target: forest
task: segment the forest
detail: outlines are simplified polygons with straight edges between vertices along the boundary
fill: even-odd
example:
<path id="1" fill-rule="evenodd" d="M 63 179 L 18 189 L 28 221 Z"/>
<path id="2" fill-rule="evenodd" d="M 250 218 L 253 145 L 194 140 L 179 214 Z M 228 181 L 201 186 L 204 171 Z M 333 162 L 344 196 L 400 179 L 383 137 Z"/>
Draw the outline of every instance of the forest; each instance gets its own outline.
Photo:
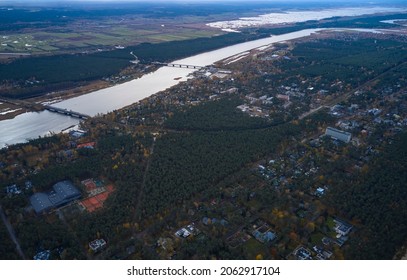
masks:
<path id="1" fill-rule="evenodd" d="M 298 126 L 288 123 L 266 128 L 262 128 L 266 122 L 261 120 L 254 119 L 232 108 L 237 104 L 237 100 L 224 100 L 206 104 L 183 112 L 177 112 L 168 122 L 167 126 L 184 129 L 183 133 L 170 132 L 160 138 L 157 142 L 152 159 L 152 163 L 147 177 L 145 194 L 143 202 L 145 215 L 152 215 L 174 204 L 179 203 L 205 191 L 209 191 L 228 175 L 238 171 L 252 161 L 258 160 L 263 156 L 277 150 L 281 142 L 299 134 L 300 130 Z M 208 115 L 204 119 L 198 120 L 202 113 L 207 107 L 211 112 L 219 111 L 212 116 Z M 228 117 L 234 121 L 225 126 L 225 121 Z M 197 130 L 197 125 L 202 125 L 203 130 Z"/>
<path id="2" fill-rule="evenodd" d="M 375 40 L 371 38 L 354 40 L 350 34 L 347 40 L 339 39 L 328 39 L 301 43 L 296 45 L 292 52 L 297 61 L 283 61 L 279 66 L 284 69 L 282 76 L 286 75 L 291 72 L 295 71 L 306 79 L 320 77 L 319 84 L 329 84 L 335 81 L 344 81 L 352 87 L 356 87 L 391 68 L 404 62 L 407 60 L 407 55 L 405 43 L 395 40 Z"/>
<path id="3" fill-rule="evenodd" d="M 264 128 L 271 126 L 272 122 L 262 118 L 251 118 L 241 111 L 235 108 L 245 102 L 237 97 L 232 99 L 226 98 L 211 102 L 206 103 L 202 105 L 188 108 L 176 111 L 173 116 L 166 121 L 164 125 L 168 128 L 180 130 L 200 130 L 204 131 L 229 130 L 239 130 L 259 128 Z"/>
<path id="4" fill-rule="evenodd" d="M 12 242 L 7 230 L 5 226 L 1 220 L 0 227 L 0 238 L 1 242 L 0 251 L 0 259 L 3 260 L 7 260 L 20 259 L 20 258 L 17 254 L 15 248 L 15 244 Z"/>
<path id="5" fill-rule="evenodd" d="M 351 238 L 351 243 L 346 253 L 348 259 L 392 259 L 396 252 L 403 244 L 407 237 L 407 226 L 405 222 L 407 219 L 407 190 L 406 186 L 407 176 L 407 134 L 405 133 L 396 137 L 392 145 L 387 146 L 384 150 L 374 161 L 366 174 L 356 182 L 350 182 L 341 188 L 337 188 L 333 195 L 332 202 L 339 210 L 350 219 L 360 220 L 363 224 L 355 234 L 355 238 Z"/>

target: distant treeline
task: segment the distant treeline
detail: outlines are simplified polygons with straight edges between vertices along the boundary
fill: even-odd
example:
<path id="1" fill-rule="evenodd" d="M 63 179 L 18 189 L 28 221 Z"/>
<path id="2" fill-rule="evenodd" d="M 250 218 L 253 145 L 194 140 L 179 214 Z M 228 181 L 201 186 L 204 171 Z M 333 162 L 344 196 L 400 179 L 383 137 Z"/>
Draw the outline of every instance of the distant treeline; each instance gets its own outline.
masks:
<path id="1" fill-rule="evenodd" d="M 147 1 L 141 2 L 130 2 L 112 3 L 108 2 L 88 3 L 78 2 L 71 2 L 69 6 L 58 6 L 58 4 L 46 3 L 43 8 L 37 3 L 32 7 L 29 2 L 24 6 L 9 8 L 0 8 L 0 31 L 15 31 L 19 32 L 27 28 L 42 28 L 60 26 L 66 26 L 66 24 L 79 20 L 90 20 L 95 21 L 113 17 L 119 17 L 128 15 L 155 19 L 166 18 L 174 18 L 184 16 L 208 17 L 221 14 L 242 14 L 254 11 L 263 10 L 266 14 L 268 8 L 288 9 L 293 8 L 297 9 L 302 7 L 308 9 L 314 6 L 319 9 L 321 8 L 321 3 L 313 4 L 289 3 L 257 2 L 251 3 L 247 2 L 221 3 L 180 3 L 182 2 L 174 3 L 160 1 L 156 3 Z M 335 6 L 335 2 L 323 5 L 329 7 Z"/>

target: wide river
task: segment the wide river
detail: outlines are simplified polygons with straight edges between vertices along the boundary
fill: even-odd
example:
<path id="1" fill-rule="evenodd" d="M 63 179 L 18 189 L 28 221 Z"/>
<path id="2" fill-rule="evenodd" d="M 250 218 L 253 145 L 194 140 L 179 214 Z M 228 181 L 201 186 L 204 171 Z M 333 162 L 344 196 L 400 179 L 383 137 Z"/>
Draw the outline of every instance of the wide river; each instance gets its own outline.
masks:
<path id="1" fill-rule="evenodd" d="M 158 92 L 166 89 L 186 80 L 188 75 L 196 70 L 183 68 L 162 67 L 156 71 L 142 77 L 131 81 L 60 102 L 52 105 L 54 106 L 79 112 L 93 116 L 99 113 L 104 114 L 137 102 Z M 50 134 L 52 132 L 57 133 L 69 127 L 79 123 L 79 119 L 74 118 L 46 111 L 41 112 L 33 112 L 21 114 L 13 119 L 0 121 L 0 149 L 7 145 L 24 142 L 30 139 L 36 138 Z M 323 29 L 308 29 L 300 31 L 279 35 L 243 43 L 200 54 L 172 62 L 175 63 L 202 66 L 206 66 L 223 59 L 251 50 L 264 47 L 274 43 L 295 39 L 308 36 Z"/>

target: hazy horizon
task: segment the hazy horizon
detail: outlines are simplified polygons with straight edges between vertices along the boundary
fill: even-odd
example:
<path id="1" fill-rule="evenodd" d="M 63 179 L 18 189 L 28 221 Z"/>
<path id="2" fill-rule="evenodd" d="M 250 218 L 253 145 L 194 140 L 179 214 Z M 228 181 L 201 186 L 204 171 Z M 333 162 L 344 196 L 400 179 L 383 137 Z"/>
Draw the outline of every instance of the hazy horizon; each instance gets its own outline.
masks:
<path id="1" fill-rule="evenodd" d="M 342 5 L 369 5 L 373 6 L 382 5 L 407 5 L 406 0 L 378 0 L 374 1 L 370 0 L 342 0 L 333 2 L 328 0 L 255 0 L 249 2 L 245 0 L 170 0 L 172 1 L 166 0 L 0 0 L 0 6 L 11 5 L 30 5 L 34 6 L 51 5 L 57 5 L 74 4 L 72 5 L 81 4 L 85 5 L 88 4 L 113 4 L 111 3 L 120 4 L 134 4 L 138 3 L 151 4 L 186 4 L 184 5 L 193 4 L 234 4 L 257 5 L 261 4 L 268 5 L 294 5 L 297 3 L 302 6 L 309 4 L 310 6 L 317 5 L 341 6 Z"/>
<path id="2" fill-rule="evenodd" d="M 9 3 L 50 3 L 73 2 L 83 2 L 106 3 L 112 2 L 119 3 L 134 3 L 138 2 L 151 3 L 157 2 L 166 3 L 205 3 L 209 2 L 224 3 L 243 2 L 247 3 L 247 0 L 170 0 L 172 1 L 166 0 L 39 0 L 0 0 L 0 4 Z M 339 4 L 343 3 L 352 4 L 350 3 L 360 4 L 360 3 L 373 5 L 378 4 L 403 3 L 406 1 L 402 0 L 378 0 L 374 1 L 368 0 L 342 0 L 333 2 L 329 0 L 254 0 L 249 3 L 284 3 L 289 2 L 296 3 L 294 2 L 305 3 L 316 3 Z"/>

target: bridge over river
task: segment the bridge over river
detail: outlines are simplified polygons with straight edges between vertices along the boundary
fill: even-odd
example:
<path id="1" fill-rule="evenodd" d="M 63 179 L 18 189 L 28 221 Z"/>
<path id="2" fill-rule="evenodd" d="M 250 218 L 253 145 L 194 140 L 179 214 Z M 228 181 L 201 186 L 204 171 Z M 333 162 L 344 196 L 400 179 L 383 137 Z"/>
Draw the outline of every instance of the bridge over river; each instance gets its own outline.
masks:
<path id="1" fill-rule="evenodd" d="M 204 68 L 204 66 L 190 65 L 186 64 L 168 63 L 157 62 L 153 62 L 152 64 L 157 65 L 170 67 L 177 68 L 181 68 L 196 69 L 198 70 Z"/>
<path id="2" fill-rule="evenodd" d="M 82 113 L 77 112 L 70 110 L 60 108 L 48 105 L 45 105 L 44 108 L 45 109 L 49 111 L 74 117 L 82 119 L 86 119 L 90 118 L 90 116 Z"/>
<path id="3" fill-rule="evenodd" d="M 26 108 L 31 111 L 40 111 L 47 110 L 52 112 L 69 116 L 81 119 L 87 119 L 91 117 L 89 115 L 70 110 L 65 109 L 49 105 L 44 105 L 40 103 L 30 102 L 32 101 L 14 99 L 4 98 L 0 98 L 0 102 L 11 104 L 15 106 L 23 107 Z"/>

